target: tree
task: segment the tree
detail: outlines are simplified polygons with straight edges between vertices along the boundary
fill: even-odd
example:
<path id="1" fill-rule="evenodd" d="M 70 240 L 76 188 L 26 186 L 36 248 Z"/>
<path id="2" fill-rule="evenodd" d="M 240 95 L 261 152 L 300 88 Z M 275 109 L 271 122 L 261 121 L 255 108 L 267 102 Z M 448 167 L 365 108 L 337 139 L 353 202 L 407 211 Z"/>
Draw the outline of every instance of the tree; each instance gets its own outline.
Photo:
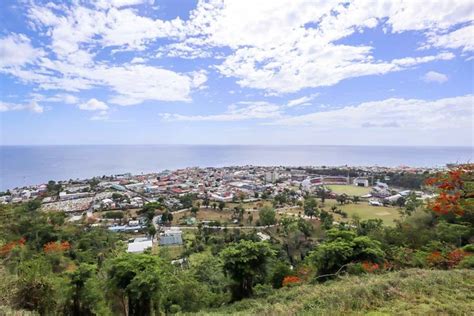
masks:
<path id="1" fill-rule="evenodd" d="M 155 226 L 153 224 L 149 224 L 147 227 L 147 229 L 148 235 L 152 237 L 153 239 L 155 236 L 157 231 Z"/>
<path id="2" fill-rule="evenodd" d="M 62 280 L 51 273 L 51 266 L 44 257 L 38 257 L 34 259 L 21 262 L 18 268 L 18 276 L 16 296 L 17 306 L 25 309 L 39 312 L 40 315 L 46 315 L 55 314 L 55 311 L 60 302 L 60 285 L 65 280 Z"/>
<path id="3" fill-rule="evenodd" d="M 341 205 L 346 203 L 347 201 L 347 195 L 343 194 L 341 194 L 337 196 L 336 201 L 341 204 Z"/>
<path id="4" fill-rule="evenodd" d="M 304 213 L 305 215 L 310 217 L 311 218 L 318 215 L 317 203 L 315 199 L 311 197 L 310 197 L 306 199 L 305 198 L 304 207 Z"/>
<path id="5" fill-rule="evenodd" d="M 330 229 L 332 226 L 334 220 L 333 215 L 323 210 L 322 212 L 321 210 L 320 216 L 322 224 L 322 226 L 326 229 Z"/>
<path id="6" fill-rule="evenodd" d="M 371 262 L 381 262 L 384 257 L 384 253 L 381 247 L 381 243 L 366 236 L 357 236 L 355 232 L 351 231 L 334 229 L 327 230 L 327 239 L 308 255 L 310 261 L 315 263 L 319 274 L 333 273 L 340 269 L 343 265 L 353 261 L 360 262 L 367 260 Z"/>
<path id="7" fill-rule="evenodd" d="M 164 223 L 171 223 L 173 220 L 173 214 L 167 210 L 162 214 L 161 221 Z"/>
<path id="8" fill-rule="evenodd" d="M 321 186 L 319 186 L 317 190 L 317 196 L 321 198 L 321 203 L 323 204 L 325 203 L 326 195 L 326 191 L 325 187 Z"/>
<path id="9" fill-rule="evenodd" d="M 123 195 L 122 197 L 122 194 L 114 192 L 112 195 L 112 199 L 114 200 L 118 200 L 122 199 Z"/>
<path id="10" fill-rule="evenodd" d="M 187 194 L 178 198 L 184 209 L 185 208 L 191 208 L 193 204 L 193 202 L 195 198 L 195 196 L 191 194 Z"/>
<path id="11" fill-rule="evenodd" d="M 358 196 L 353 196 L 353 199 L 352 199 L 355 204 L 356 204 L 360 201 L 360 197 Z"/>
<path id="12" fill-rule="evenodd" d="M 287 276 L 291 275 L 293 273 L 288 263 L 279 261 L 273 266 L 271 276 L 271 281 L 273 288 L 280 288 L 282 287 L 283 279 Z"/>
<path id="13" fill-rule="evenodd" d="M 403 197 L 399 197 L 395 202 L 397 206 L 401 209 L 404 205 L 405 206 L 406 199 Z"/>
<path id="14" fill-rule="evenodd" d="M 222 211 L 223 211 L 223 210 L 225 207 L 225 202 L 221 201 L 220 201 L 218 205 L 219 210 Z"/>
<path id="15" fill-rule="evenodd" d="M 155 312 L 159 312 L 159 298 L 158 296 L 162 281 L 163 272 L 159 269 L 163 264 L 159 258 L 155 256 L 147 254 L 124 254 L 111 260 L 108 272 L 109 281 L 111 286 L 123 299 L 128 301 L 128 316 L 140 316 L 151 315 Z"/>
<path id="16" fill-rule="evenodd" d="M 415 193 L 413 192 L 411 192 L 408 196 L 404 204 L 405 207 L 403 215 L 410 216 L 416 211 L 416 209 L 422 205 L 423 205 L 423 202 L 417 198 Z"/>
<path id="17" fill-rule="evenodd" d="M 209 207 L 210 201 L 209 197 L 208 196 L 206 192 L 204 199 L 203 200 L 203 205 L 207 208 Z"/>
<path id="18" fill-rule="evenodd" d="M 191 208 L 191 212 L 195 217 L 196 215 L 199 210 L 199 208 L 195 206 Z"/>
<path id="19" fill-rule="evenodd" d="M 61 184 L 58 183 L 58 185 L 55 181 L 51 180 L 47 182 L 47 191 L 49 194 L 56 195 L 60 192 L 62 188 Z"/>
<path id="20" fill-rule="evenodd" d="M 155 215 L 155 211 L 160 208 L 161 208 L 161 204 L 157 202 L 154 202 L 150 203 L 146 203 L 139 212 L 139 214 L 143 215 L 148 221 L 152 221 L 152 220 Z"/>
<path id="21" fill-rule="evenodd" d="M 233 300 L 239 300 L 246 297 L 250 297 L 253 292 L 253 287 L 257 278 L 264 278 L 266 274 L 266 265 L 269 259 L 273 257 L 275 253 L 266 242 L 255 242 L 247 240 L 242 240 L 226 248 L 221 253 L 221 257 L 224 263 L 223 267 L 226 274 L 228 274 L 235 283 L 232 288 L 232 292 Z"/>
<path id="22" fill-rule="evenodd" d="M 69 313 L 72 315 L 90 315 L 97 314 L 104 315 L 111 314 L 107 306 L 104 293 L 98 280 L 96 277 L 96 265 L 81 263 L 76 270 L 67 273 L 72 287 L 71 296 L 72 301 L 69 307 Z"/>
<path id="23" fill-rule="evenodd" d="M 272 207 L 268 206 L 264 206 L 264 207 L 260 209 L 259 213 L 260 223 L 263 226 L 272 225 L 276 223 L 276 213 L 274 209 Z"/>

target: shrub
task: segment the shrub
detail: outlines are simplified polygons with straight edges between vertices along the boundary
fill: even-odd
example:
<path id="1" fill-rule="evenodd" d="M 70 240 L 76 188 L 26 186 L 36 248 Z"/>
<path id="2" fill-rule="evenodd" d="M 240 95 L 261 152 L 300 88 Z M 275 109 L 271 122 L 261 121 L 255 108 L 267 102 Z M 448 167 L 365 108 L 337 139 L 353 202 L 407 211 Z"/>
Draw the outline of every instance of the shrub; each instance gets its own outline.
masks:
<path id="1" fill-rule="evenodd" d="M 284 286 L 288 286 L 296 284 L 301 283 L 301 279 L 297 276 L 286 276 L 283 280 L 282 285 Z"/>
<path id="2" fill-rule="evenodd" d="M 462 261 L 461 261 L 457 267 L 460 268 L 470 269 L 474 269 L 474 256 L 472 255 L 467 255 L 469 256 L 465 256 Z"/>
<path id="3" fill-rule="evenodd" d="M 110 212 L 106 212 L 103 216 L 104 218 L 111 219 L 120 219 L 124 218 L 124 213 L 119 211 L 112 211 Z"/>
<path id="4" fill-rule="evenodd" d="M 63 241 L 65 242 L 49 242 L 43 246 L 43 249 L 45 253 L 49 253 L 60 252 L 66 251 L 70 249 L 70 245 L 68 241 Z"/>
<path id="5" fill-rule="evenodd" d="M 368 273 L 372 273 L 378 271 L 379 271 L 380 267 L 379 264 L 370 262 L 368 261 L 364 261 L 361 265 L 362 269 L 366 272 Z"/>
<path id="6" fill-rule="evenodd" d="M 469 254 L 462 249 L 455 249 L 454 251 L 450 252 L 447 256 L 448 267 L 453 268 L 459 265 L 459 263 Z"/>

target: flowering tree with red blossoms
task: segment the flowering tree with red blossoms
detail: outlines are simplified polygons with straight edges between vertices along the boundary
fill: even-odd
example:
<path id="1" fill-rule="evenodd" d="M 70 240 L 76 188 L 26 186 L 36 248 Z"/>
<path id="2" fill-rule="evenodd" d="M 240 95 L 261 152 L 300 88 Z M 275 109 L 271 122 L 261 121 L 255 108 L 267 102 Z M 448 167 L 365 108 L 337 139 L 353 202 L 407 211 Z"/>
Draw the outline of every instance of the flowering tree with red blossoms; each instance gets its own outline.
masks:
<path id="1" fill-rule="evenodd" d="M 427 185 L 435 187 L 439 192 L 439 194 L 434 201 L 429 203 L 428 208 L 438 215 L 446 215 L 450 214 L 459 216 L 463 216 L 466 210 L 472 210 L 473 206 L 474 190 L 473 184 L 474 176 L 474 164 L 459 165 L 456 169 L 451 170 L 446 173 L 437 175 L 426 180 Z"/>

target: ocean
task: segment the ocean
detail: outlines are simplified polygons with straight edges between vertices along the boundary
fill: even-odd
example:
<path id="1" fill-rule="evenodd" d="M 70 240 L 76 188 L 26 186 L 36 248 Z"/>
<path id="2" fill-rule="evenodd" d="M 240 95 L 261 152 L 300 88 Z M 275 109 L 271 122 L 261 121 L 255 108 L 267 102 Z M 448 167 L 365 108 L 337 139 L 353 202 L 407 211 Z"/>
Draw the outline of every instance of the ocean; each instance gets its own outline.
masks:
<path id="1" fill-rule="evenodd" d="M 62 146 L 0 146 L 0 190 L 21 186 L 44 183 L 50 180 L 65 180 L 130 172 L 134 174 L 157 172 L 162 170 L 196 166 L 207 167 L 211 166 L 216 167 L 242 165 L 256 165 L 269 166 L 273 165 L 296 166 L 339 166 L 343 165 L 358 166 L 397 166 L 404 165 L 418 167 L 426 167 L 443 166 L 447 163 L 466 162 L 473 160 L 473 147 L 400 147 L 378 146 L 273 146 L 239 145 L 78 145 Z"/>

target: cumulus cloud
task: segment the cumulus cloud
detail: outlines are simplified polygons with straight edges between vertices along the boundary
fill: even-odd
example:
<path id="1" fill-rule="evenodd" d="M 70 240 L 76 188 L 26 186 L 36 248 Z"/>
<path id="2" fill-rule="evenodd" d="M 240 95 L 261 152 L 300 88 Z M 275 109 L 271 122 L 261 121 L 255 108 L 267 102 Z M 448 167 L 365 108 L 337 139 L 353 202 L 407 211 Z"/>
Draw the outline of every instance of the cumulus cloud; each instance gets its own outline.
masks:
<path id="1" fill-rule="evenodd" d="M 121 105 L 133 105 L 148 101 L 190 101 L 193 92 L 205 87 L 209 74 L 199 69 L 193 69 L 183 72 L 156 66 L 151 60 L 136 57 L 126 64 L 116 63 L 113 58 L 115 53 L 126 51 L 139 52 L 141 57 L 212 58 L 210 71 L 217 71 L 223 76 L 235 79 L 240 86 L 264 90 L 269 96 L 297 92 L 307 88 L 331 86 L 348 79 L 372 75 L 381 75 L 413 68 L 421 64 L 452 59 L 456 56 L 450 50 L 458 49 L 465 53 L 473 51 L 472 26 L 474 4 L 469 0 L 448 0 L 438 3 L 420 0 L 350 1 L 346 3 L 323 1 L 290 0 L 284 1 L 199 1 L 186 20 L 180 18 L 162 19 L 146 16 L 144 10 L 138 10 L 135 5 L 152 3 L 147 0 L 116 0 L 112 1 L 98 1 L 91 4 L 80 2 L 39 5 L 33 1 L 25 4 L 29 27 L 48 39 L 41 48 L 35 48 L 26 36 L 19 34 L 10 34 L 0 40 L 0 71 L 41 89 L 74 92 L 104 87 L 114 93 L 106 102 Z M 421 43 L 424 48 L 431 47 L 442 51 L 417 52 L 417 57 L 409 56 L 386 60 L 373 57 L 375 48 L 372 43 L 349 44 L 343 41 L 355 33 L 382 27 L 388 34 L 416 31 L 423 32 L 426 40 Z M 309 100 L 295 100 L 288 102 L 288 107 L 308 104 Z M 164 44 L 156 45 L 161 38 Z"/>
<path id="2" fill-rule="evenodd" d="M 32 63 L 45 53 L 40 49 L 36 49 L 32 46 L 29 38 L 22 34 L 11 33 L 11 34 L 7 36 L 0 39 L 0 69 L 6 67 L 22 66 L 28 63 Z"/>
<path id="3" fill-rule="evenodd" d="M 172 101 L 189 101 L 193 89 L 199 89 L 207 79 L 204 72 L 197 70 L 187 74 L 180 73 L 160 67 L 147 65 L 144 58 L 134 58 L 130 64 L 114 65 L 109 61 L 95 61 L 97 53 L 108 47 L 112 47 L 116 50 L 144 50 L 150 42 L 160 38 L 173 38 L 179 36 L 183 22 L 178 18 L 169 21 L 157 20 L 142 16 L 128 7 L 144 1 L 128 1 L 108 2 L 100 2 L 94 7 L 74 3 L 68 6 L 42 6 L 34 4 L 30 5 L 27 12 L 33 27 L 47 34 L 51 42 L 49 47 L 54 54 L 40 58 L 31 67 L 11 68 L 3 71 L 27 83 L 37 84 L 39 88 L 47 90 L 62 90 L 74 92 L 100 87 L 106 87 L 117 93 L 110 98 L 109 102 L 121 105 L 138 104 L 147 100 Z"/>
<path id="4" fill-rule="evenodd" d="M 132 64 L 137 63 L 145 63 L 146 61 L 146 59 L 139 57 L 134 57 L 131 61 Z"/>
<path id="5" fill-rule="evenodd" d="M 417 57 L 407 57 L 391 60 L 377 60 L 372 56 L 373 47 L 369 45 L 349 45 L 337 43 L 356 32 L 382 25 L 388 32 L 399 33 L 408 31 L 441 32 L 473 19 L 473 5 L 471 1 L 448 1 L 441 3 L 426 3 L 426 1 L 362 1 L 354 1 L 344 4 L 326 1 L 317 2 L 297 1 L 251 2 L 247 1 L 199 3 L 184 26 L 186 39 L 169 47 L 173 55 L 182 52 L 183 57 L 190 58 L 188 51 L 201 51 L 207 47 L 226 47 L 232 50 L 216 68 L 224 76 L 237 78 L 239 86 L 266 90 L 272 93 L 282 93 L 295 92 L 302 89 L 333 85 L 346 79 L 370 75 L 380 75 L 396 71 L 401 71 L 423 63 L 454 58 L 453 53 L 443 53 Z"/>
<path id="6" fill-rule="evenodd" d="M 29 111 L 36 113 L 43 113 L 44 111 L 44 107 L 38 104 L 37 101 L 32 101 L 26 104 L 22 104 L 10 103 L 0 101 L 0 112 L 16 111 L 20 111 L 24 110 Z"/>
<path id="7" fill-rule="evenodd" d="M 473 105 L 473 95 L 462 96 L 432 100 L 393 98 L 379 101 L 366 102 L 353 106 L 349 106 L 338 109 L 317 112 L 298 116 L 288 117 L 276 120 L 271 124 L 291 126 L 310 126 L 320 129 L 349 128 L 369 127 L 374 128 L 381 127 L 385 128 L 412 129 L 429 129 L 450 128 L 467 131 L 472 129 Z"/>
<path id="8" fill-rule="evenodd" d="M 448 76 L 442 73 L 437 72 L 433 71 L 429 71 L 421 78 L 426 82 L 444 83 L 444 82 L 448 81 Z"/>
<path id="9" fill-rule="evenodd" d="M 86 102 L 78 105 L 79 109 L 89 111 L 101 111 L 108 110 L 109 107 L 103 102 L 98 100 L 94 98 L 92 98 Z"/>
<path id="10" fill-rule="evenodd" d="M 462 49 L 463 52 L 468 53 L 474 52 L 474 26 L 473 24 L 463 27 L 451 32 L 443 34 L 433 33 L 429 36 L 427 43 L 428 47 L 432 46 L 433 47 L 455 49 Z"/>

